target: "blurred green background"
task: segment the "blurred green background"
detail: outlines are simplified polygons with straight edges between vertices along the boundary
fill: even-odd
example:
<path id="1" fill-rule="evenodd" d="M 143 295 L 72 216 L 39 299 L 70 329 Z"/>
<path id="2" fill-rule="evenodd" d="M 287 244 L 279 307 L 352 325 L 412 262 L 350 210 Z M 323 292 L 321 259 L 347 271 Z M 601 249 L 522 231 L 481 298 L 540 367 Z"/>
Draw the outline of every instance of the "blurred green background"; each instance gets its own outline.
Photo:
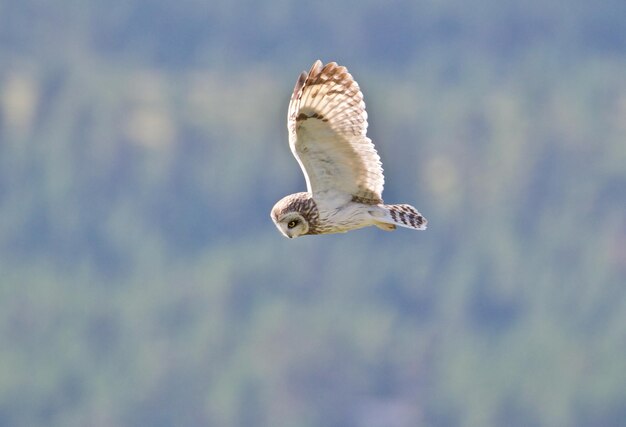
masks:
<path id="1" fill-rule="evenodd" d="M 281 0 L 0 0 L 0 426 L 459 427 L 517 426 L 620 427 L 626 424 L 626 1 L 532 0 L 521 2 L 495 0 L 292 2 Z M 373 228 L 347 234 L 286 240 L 268 218 L 272 205 L 284 195 L 305 189 L 303 176 L 287 145 L 286 107 L 297 75 L 318 58 L 346 65 L 363 88 L 370 116 L 370 132 L 386 168 L 385 201 L 413 203 L 430 220 L 428 231 L 385 233 Z"/>

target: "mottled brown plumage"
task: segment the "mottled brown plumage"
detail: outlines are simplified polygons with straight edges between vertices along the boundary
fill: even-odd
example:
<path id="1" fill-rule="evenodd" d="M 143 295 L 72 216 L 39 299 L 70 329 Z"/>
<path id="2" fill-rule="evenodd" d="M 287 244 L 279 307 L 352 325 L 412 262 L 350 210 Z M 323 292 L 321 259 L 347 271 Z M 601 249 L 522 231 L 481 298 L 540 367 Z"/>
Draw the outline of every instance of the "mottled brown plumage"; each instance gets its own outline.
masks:
<path id="1" fill-rule="evenodd" d="M 358 85 L 346 68 L 332 62 L 324 66 L 320 61 L 316 61 L 308 73 L 302 73 L 297 80 L 288 109 L 288 126 L 290 147 L 304 174 L 307 186 L 307 193 L 298 193 L 285 197 L 273 207 L 271 217 L 281 232 L 289 238 L 307 234 L 324 234 L 341 232 L 372 225 L 385 230 L 394 230 L 396 225 L 416 229 L 426 229 L 426 220 L 411 205 L 384 205 L 382 197 L 384 179 L 381 161 L 372 142 L 366 135 L 368 125 L 363 96 Z"/>

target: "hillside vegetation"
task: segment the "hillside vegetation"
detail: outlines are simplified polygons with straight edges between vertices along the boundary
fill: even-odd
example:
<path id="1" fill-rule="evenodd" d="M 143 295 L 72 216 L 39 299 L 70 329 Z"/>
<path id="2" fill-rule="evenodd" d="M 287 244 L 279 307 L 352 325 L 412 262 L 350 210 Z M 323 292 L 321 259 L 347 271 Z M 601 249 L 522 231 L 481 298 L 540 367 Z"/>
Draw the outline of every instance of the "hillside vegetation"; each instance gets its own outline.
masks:
<path id="1" fill-rule="evenodd" d="M 0 0 L 0 426 L 443 427 L 620 427 L 626 419 L 626 31 L 626 2 L 616 0 L 597 3 L 559 0 L 516 2 L 499 1 L 345 2 L 106 0 L 72 1 Z M 347 234 L 286 240 L 268 218 L 272 205 L 284 195 L 306 189 L 303 177 L 287 146 L 286 107 L 297 75 L 317 58 L 347 65 L 365 93 L 372 137 L 382 158 L 386 175 L 385 201 L 413 203 L 430 221 L 427 232 L 362 230 Z"/>

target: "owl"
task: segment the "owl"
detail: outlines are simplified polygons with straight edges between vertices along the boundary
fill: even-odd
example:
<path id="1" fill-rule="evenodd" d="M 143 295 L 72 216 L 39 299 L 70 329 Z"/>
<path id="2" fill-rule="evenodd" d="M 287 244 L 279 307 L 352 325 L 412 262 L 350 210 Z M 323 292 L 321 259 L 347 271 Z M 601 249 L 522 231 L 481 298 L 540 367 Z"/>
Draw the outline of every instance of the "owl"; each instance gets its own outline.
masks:
<path id="1" fill-rule="evenodd" d="M 341 233 L 373 225 L 388 232 L 399 226 L 419 230 L 426 229 L 427 221 L 413 206 L 406 204 L 384 204 L 382 197 L 384 179 L 381 161 L 372 142 L 366 135 L 368 124 L 363 96 L 358 85 L 346 68 L 333 62 L 324 65 L 317 59 L 308 73 L 304 72 L 298 78 L 288 108 L 289 145 L 303 172 L 306 181 L 307 191 L 288 195 L 276 203 L 271 212 L 271 217 L 278 229 L 285 237 L 291 238 L 307 235 Z"/>

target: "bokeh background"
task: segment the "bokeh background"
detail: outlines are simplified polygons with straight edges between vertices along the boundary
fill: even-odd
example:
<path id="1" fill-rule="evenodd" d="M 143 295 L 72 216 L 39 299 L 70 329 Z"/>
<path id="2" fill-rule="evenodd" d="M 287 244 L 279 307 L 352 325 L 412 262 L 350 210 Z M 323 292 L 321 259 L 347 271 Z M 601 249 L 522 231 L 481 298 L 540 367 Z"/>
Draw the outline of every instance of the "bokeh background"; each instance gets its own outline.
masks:
<path id="1" fill-rule="evenodd" d="M 320 1 L 307 2 L 240 0 L 0 0 L 0 426 L 436 427 L 626 426 L 626 3 L 622 0 L 587 1 L 567 0 Z M 288 193 L 304 190 L 304 179 L 287 146 L 286 108 L 297 75 L 318 58 L 346 65 L 363 88 L 370 116 L 370 131 L 386 168 L 385 201 L 414 203 L 430 220 L 427 232 L 362 230 L 347 234 L 286 240 L 268 218 L 273 203 Z"/>

